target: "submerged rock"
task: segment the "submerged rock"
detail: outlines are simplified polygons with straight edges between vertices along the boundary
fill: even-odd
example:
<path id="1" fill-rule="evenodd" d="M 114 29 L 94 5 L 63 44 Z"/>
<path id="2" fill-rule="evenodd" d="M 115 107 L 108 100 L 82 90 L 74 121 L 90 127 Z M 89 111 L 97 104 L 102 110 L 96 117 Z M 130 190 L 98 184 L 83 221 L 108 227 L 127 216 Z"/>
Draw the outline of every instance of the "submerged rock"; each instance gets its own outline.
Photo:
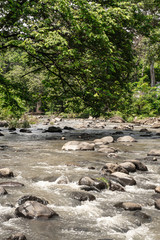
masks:
<path id="1" fill-rule="evenodd" d="M 70 141 L 66 143 L 65 143 L 62 148 L 62 150 L 68 150 L 66 151 L 75 150 L 73 151 L 78 150 L 84 151 L 87 150 L 94 150 L 94 148 L 95 144 L 86 142 L 76 141 Z"/>
<path id="2" fill-rule="evenodd" d="M 72 192 L 71 195 L 72 198 L 75 199 L 79 201 L 88 201 L 86 200 L 91 201 L 92 201 L 96 199 L 97 198 L 93 195 L 85 192 L 75 191 L 76 192 Z"/>
<path id="3" fill-rule="evenodd" d="M 15 209 L 15 212 L 16 216 L 21 217 L 32 219 L 37 218 L 44 218 L 48 219 L 59 215 L 53 210 L 45 205 L 42 204 L 36 201 L 26 201 L 26 202 Z"/>

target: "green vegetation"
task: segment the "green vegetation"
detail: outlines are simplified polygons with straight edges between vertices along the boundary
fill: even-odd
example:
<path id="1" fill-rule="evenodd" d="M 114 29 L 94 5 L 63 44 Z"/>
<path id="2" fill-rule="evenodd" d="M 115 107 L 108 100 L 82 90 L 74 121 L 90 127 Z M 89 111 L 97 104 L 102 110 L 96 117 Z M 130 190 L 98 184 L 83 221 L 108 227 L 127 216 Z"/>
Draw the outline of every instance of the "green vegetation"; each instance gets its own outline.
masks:
<path id="1" fill-rule="evenodd" d="M 97 0 L 88 1 L 84 0 L 8 0 L 0 2 L 0 105 L 0 118 L 5 118 L 9 116 L 17 119 L 26 112 L 30 111 L 58 113 L 64 116 L 68 115 L 86 117 L 91 115 L 97 117 L 101 116 L 108 117 L 118 113 L 126 119 L 131 119 L 136 116 L 144 117 L 149 116 L 155 116 L 160 114 L 160 96 L 157 84 L 160 80 L 160 41 L 160 20 L 160 4 L 158 0 L 144 0 L 140 1 L 134 0 L 116 0 L 112 1 L 108 0 L 101 1 Z"/>

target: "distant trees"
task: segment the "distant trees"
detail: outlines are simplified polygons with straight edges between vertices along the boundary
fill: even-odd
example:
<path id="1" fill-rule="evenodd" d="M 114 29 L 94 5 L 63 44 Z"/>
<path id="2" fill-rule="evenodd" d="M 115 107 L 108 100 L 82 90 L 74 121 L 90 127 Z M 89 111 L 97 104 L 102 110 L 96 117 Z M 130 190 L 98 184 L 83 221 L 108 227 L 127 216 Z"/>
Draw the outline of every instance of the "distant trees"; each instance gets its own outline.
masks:
<path id="1" fill-rule="evenodd" d="M 150 54 L 151 60 L 148 56 L 146 61 L 150 61 L 150 66 L 153 66 L 153 51 L 145 49 L 145 45 L 140 41 L 144 48 L 144 52 L 135 52 L 133 46 L 134 38 L 145 37 L 149 46 L 158 46 L 157 41 L 158 28 L 159 24 L 157 20 L 159 9 L 159 5 L 158 1 L 153 1 L 151 6 L 148 1 L 121 1 L 114 0 L 114 1 L 60 0 L 19 0 L 17 1 L 11 0 L 5 1 L 0 3 L 0 7 L 1 11 L 0 16 L 0 41 L 1 61 L 0 70 L 1 76 L 0 91 L 3 91 L 2 102 L 6 93 L 4 85 L 12 88 L 13 99 L 17 100 L 17 105 L 27 105 L 28 108 L 32 108 L 39 99 L 45 109 L 49 108 L 53 110 L 57 110 L 57 105 L 61 111 L 71 111 L 79 112 L 86 108 L 92 114 L 97 116 L 102 113 L 118 110 L 123 111 L 131 98 L 130 82 L 134 74 L 135 68 L 134 61 L 140 53 L 144 61 L 141 68 L 144 68 L 146 54 Z M 154 73 L 152 69 L 152 83 L 154 80 Z M 7 100 L 9 105 L 12 103 Z M 141 71 L 139 66 L 138 72 Z"/>

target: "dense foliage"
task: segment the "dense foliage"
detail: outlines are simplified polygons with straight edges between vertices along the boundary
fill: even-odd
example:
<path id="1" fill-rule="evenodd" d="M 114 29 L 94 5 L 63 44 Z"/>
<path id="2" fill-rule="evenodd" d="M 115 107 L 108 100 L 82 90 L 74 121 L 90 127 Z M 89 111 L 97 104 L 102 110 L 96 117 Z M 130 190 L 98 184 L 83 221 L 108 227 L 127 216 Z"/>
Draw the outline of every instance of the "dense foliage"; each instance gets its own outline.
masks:
<path id="1" fill-rule="evenodd" d="M 7 109 L 8 112 L 18 116 L 24 111 L 35 110 L 37 102 L 41 106 L 41 110 L 46 111 L 71 112 L 89 114 L 96 116 L 109 114 L 118 111 L 127 116 L 154 114 L 159 114 L 159 108 L 158 106 L 159 96 L 156 89 L 150 89 L 150 81 L 152 88 L 158 80 L 160 71 L 159 64 L 159 8 L 160 6 L 159 1 L 155 0 L 150 1 L 146 0 L 141 1 L 131 0 L 127 1 L 117 0 L 112 1 L 108 0 L 104 1 L 70 0 L 7 0 L 5 1 L 0 1 L 0 53 L 0 90 L 1 94 L 0 101 L 0 108 Z M 148 84 L 144 91 L 143 85 Z"/>

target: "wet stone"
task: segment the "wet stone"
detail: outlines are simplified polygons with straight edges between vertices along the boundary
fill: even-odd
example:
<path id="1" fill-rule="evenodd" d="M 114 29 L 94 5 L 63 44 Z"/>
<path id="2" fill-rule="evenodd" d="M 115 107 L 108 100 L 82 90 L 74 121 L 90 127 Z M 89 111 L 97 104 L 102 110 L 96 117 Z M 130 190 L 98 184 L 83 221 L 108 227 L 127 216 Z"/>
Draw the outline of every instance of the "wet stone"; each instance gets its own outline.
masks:
<path id="1" fill-rule="evenodd" d="M 155 188 L 155 192 L 160 193 L 160 186 L 158 186 Z"/>
<path id="2" fill-rule="evenodd" d="M 75 191 L 76 192 L 72 192 L 71 195 L 72 198 L 77 200 L 80 201 L 88 201 L 86 200 L 91 201 L 92 201 L 96 199 L 94 195 L 88 193 Z"/>
<path id="3" fill-rule="evenodd" d="M 122 136 L 124 137 L 119 137 L 117 140 L 117 142 L 137 142 L 137 140 L 130 136 Z"/>
<path id="4" fill-rule="evenodd" d="M 121 202 L 116 204 L 115 203 L 115 207 L 119 208 L 123 208 L 125 210 L 133 211 L 137 210 L 141 210 L 142 209 L 141 205 L 136 203 L 130 202 Z"/>
<path id="5" fill-rule="evenodd" d="M 59 215 L 55 212 L 55 211 L 48 207 L 47 206 L 35 201 L 26 201 L 25 203 L 16 208 L 15 213 L 16 216 L 21 217 L 27 218 L 31 219 L 40 218 L 48 219 Z"/>
<path id="6" fill-rule="evenodd" d="M 1 169 L 0 170 L 0 177 L 3 178 L 10 177 L 14 177 L 14 175 L 12 171 L 8 168 L 3 168 Z"/>

